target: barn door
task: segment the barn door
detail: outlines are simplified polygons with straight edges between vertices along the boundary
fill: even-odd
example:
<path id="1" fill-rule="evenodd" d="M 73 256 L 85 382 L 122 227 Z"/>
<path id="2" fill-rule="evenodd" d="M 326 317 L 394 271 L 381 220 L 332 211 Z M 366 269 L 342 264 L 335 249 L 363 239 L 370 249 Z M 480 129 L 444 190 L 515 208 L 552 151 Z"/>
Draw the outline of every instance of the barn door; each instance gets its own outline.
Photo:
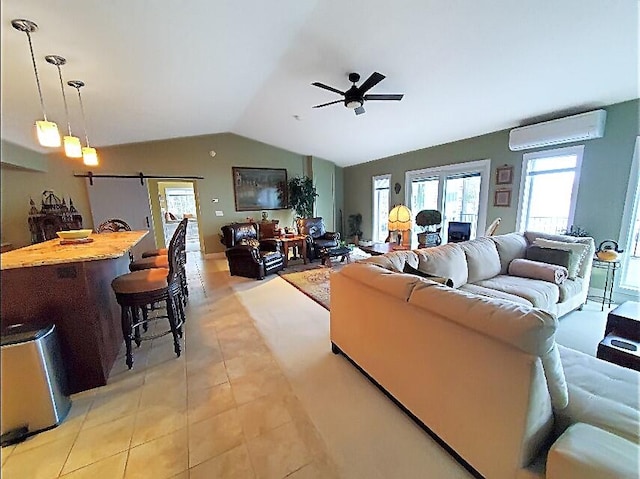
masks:
<path id="1" fill-rule="evenodd" d="M 87 178 L 87 187 L 94 227 L 97 228 L 99 224 L 106 220 L 114 218 L 123 220 L 129 224 L 132 230 L 146 230 L 150 232 L 132 249 L 137 260 L 142 252 L 156 248 L 148 189 L 146 180 L 142 185 L 139 179 L 125 178 L 94 178 L 92 186 Z"/>

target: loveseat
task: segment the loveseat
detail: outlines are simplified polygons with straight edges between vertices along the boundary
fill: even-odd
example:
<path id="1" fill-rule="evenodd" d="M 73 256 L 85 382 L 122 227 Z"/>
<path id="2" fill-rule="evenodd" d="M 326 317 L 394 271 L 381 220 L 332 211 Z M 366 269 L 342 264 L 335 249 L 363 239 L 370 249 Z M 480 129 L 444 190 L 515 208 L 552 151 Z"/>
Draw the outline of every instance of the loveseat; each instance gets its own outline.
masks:
<path id="1" fill-rule="evenodd" d="M 457 255 L 456 261 L 469 260 L 473 253 L 490 247 L 487 241 L 494 241 L 500 260 L 500 273 L 508 270 L 508 258 L 516 259 L 515 234 L 511 234 L 423 250 L 396 252 L 347 266 L 331 275 L 331 341 L 334 352 L 344 354 L 459 458 L 486 478 L 568 478 L 637 477 L 640 434 L 638 387 L 640 383 L 640 374 L 558 345 L 555 341 L 557 315 L 576 307 L 584 301 L 584 284 L 555 304 L 555 311 L 547 305 L 544 309 L 501 295 L 505 288 L 494 293 L 463 288 L 465 284 L 478 285 L 478 281 L 466 282 L 462 273 L 441 263 L 437 273 L 455 278 L 453 288 L 420 276 L 401 272 L 408 261 L 424 267 L 432 260 L 432 267 L 444 255 Z M 467 279 L 474 279 L 484 266 L 474 265 L 472 259 L 467 270 Z M 591 265 L 583 268 L 583 282 Z M 508 280 L 495 275 L 503 286 Z M 520 236 L 528 243 L 526 234 Z"/>

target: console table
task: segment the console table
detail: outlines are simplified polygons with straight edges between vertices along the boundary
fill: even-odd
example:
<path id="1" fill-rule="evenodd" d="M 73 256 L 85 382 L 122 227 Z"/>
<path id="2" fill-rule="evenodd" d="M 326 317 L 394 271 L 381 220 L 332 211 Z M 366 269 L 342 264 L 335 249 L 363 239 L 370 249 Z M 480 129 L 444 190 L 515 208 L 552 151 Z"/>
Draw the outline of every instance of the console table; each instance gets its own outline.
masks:
<path id="1" fill-rule="evenodd" d="M 361 250 L 373 256 L 382 255 L 393 251 L 402 250 L 408 250 L 411 248 L 404 246 L 395 244 L 395 243 L 388 242 L 386 243 L 374 243 L 369 246 L 357 245 Z"/>

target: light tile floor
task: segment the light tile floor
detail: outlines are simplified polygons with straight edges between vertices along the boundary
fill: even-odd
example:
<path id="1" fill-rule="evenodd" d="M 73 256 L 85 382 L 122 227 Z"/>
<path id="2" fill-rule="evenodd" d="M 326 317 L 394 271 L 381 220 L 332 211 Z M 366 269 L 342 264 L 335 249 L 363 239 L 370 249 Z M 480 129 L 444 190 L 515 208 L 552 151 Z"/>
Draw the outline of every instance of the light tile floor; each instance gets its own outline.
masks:
<path id="1" fill-rule="evenodd" d="M 106 386 L 74 395 L 70 414 L 60 426 L 37 435 L 18 445 L 2 448 L 2 477 L 10 479 L 87 478 L 155 478 L 239 478 L 292 479 L 337 477 L 336 468 L 328 456 L 323 442 L 263 339 L 229 285 L 229 274 L 215 261 L 202 261 L 198 255 L 189 254 L 188 266 L 190 295 L 181 358 L 175 358 L 170 335 L 146 342 L 135 351 L 133 371 L 127 369 L 122 354 L 117 360 Z"/>

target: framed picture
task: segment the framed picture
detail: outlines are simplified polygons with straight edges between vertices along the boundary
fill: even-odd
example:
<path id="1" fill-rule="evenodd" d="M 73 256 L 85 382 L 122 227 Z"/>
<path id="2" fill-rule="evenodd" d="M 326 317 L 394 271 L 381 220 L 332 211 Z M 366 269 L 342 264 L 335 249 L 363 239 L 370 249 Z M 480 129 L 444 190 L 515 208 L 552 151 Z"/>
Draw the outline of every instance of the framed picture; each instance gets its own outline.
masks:
<path id="1" fill-rule="evenodd" d="M 235 207 L 236 211 L 251 211 L 284 209 L 288 208 L 288 197 L 287 170 L 282 168 L 274 169 L 264 168 L 232 167 L 232 172 L 234 191 Z"/>
<path id="2" fill-rule="evenodd" d="M 510 207 L 511 199 L 511 189 L 503 189 L 501 190 L 496 190 L 494 197 L 494 207 Z"/>
<path id="3" fill-rule="evenodd" d="M 505 166 L 496 168 L 496 184 L 512 184 L 513 180 L 513 166 Z"/>

